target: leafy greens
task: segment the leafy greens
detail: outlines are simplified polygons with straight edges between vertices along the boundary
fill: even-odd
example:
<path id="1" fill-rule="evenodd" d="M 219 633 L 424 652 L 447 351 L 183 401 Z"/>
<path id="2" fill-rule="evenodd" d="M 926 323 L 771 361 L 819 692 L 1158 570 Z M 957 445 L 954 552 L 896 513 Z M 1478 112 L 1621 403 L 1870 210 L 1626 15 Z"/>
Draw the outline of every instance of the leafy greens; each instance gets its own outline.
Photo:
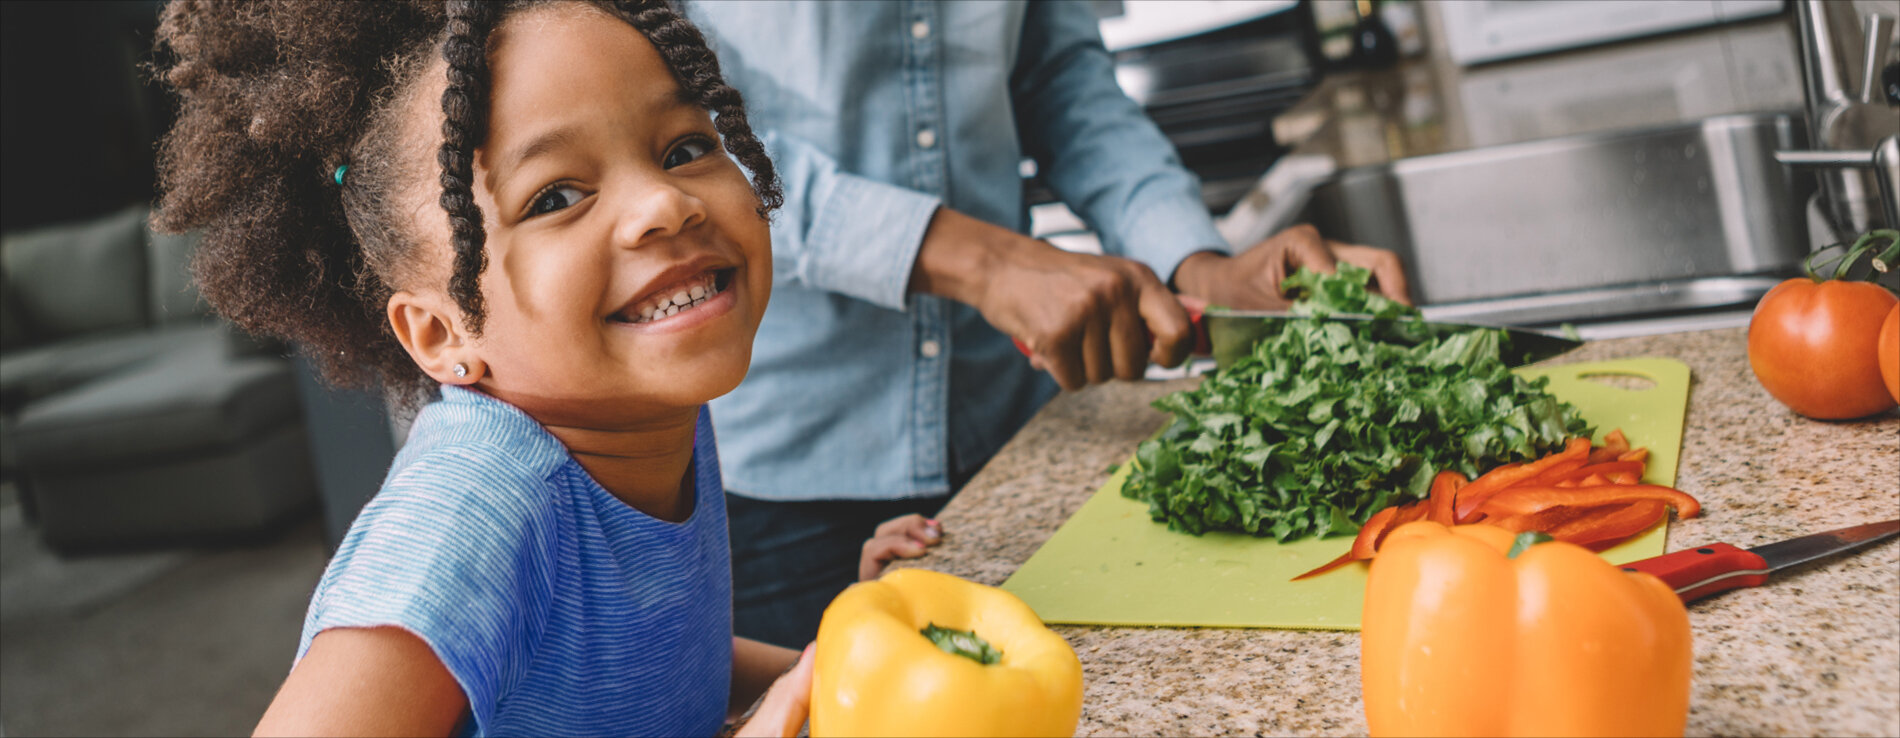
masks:
<path id="1" fill-rule="evenodd" d="M 1181 532 L 1228 530 L 1281 540 L 1354 533 L 1374 511 L 1426 496 L 1434 475 L 1453 469 L 1473 478 L 1501 464 L 1538 458 L 1591 431 L 1574 407 L 1545 392 L 1545 379 L 1527 380 L 1509 371 L 1502 358 L 1503 332 L 1491 328 L 1434 335 L 1415 310 L 1367 290 L 1371 272 L 1342 262 L 1336 275 L 1322 275 L 1303 269 L 1286 280 L 1297 314 L 1363 313 L 1378 319 L 1361 322 L 1294 320 L 1256 344 L 1251 355 L 1205 379 L 1199 387 L 1161 397 L 1153 406 L 1175 416 L 1160 436 L 1142 443 L 1122 494 L 1149 503 L 1151 518 Z"/>

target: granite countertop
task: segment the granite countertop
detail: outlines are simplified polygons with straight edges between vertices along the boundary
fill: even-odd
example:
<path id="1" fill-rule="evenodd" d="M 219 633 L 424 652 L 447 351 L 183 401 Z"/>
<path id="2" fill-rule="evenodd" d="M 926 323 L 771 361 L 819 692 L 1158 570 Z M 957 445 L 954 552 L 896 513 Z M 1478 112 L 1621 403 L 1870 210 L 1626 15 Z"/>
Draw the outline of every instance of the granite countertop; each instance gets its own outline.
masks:
<path id="1" fill-rule="evenodd" d="M 1688 734 L 1900 736 L 1900 540 L 1777 574 L 1766 586 L 1730 592 L 1689 605 L 1696 661 Z M 1797 417 L 1764 393 L 1747 367 L 1742 329 L 1596 341 L 1553 361 L 1559 363 L 1664 355 L 1688 362 L 1693 372 L 1677 485 L 1704 503 L 1703 516 L 1671 524 L 1667 551 L 1718 541 L 1743 547 L 1866 522 L 1900 518 L 1900 410 L 1855 422 L 1820 422 Z M 1059 627 L 1080 657 L 1086 680 L 1081 735 L 1265 735 L 1366 733 L 1358 679 L 1358 633 L 1202 628 Z M 1061 395 L 1041 411 L 942 512 L 945 542 L 912 564 L 999 586 L 1106 480 L 1105 467 L 1125 460 L 1165 419 L 1147 403 L 1198 380 L 1113 384 Z"/>

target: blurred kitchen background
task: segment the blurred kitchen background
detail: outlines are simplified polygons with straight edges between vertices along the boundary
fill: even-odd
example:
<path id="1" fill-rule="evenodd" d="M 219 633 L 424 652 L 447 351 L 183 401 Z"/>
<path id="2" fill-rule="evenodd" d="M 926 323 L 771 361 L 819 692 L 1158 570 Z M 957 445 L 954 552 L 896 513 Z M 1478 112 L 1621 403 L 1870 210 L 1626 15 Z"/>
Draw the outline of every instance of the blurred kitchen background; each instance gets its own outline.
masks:
<path id="1" fill-rule="evenodd" d="M 1575 329 L 1593 338 L 1744 324 L 1754 300 L 1812 250 L 1873 226 L 1900 222 L 1893 185 L 1900 176 L 1900 74 L 1891 1 L 1673 0 L 1609 1 L 1092 0 L 1124 89 L 1145 107 L 1203 182 L 1205 200 L 1233 244 L 1247 245 L 1292 223 L 1314 222 L 1330 237 L 1400 250 L 1430 317 Z M 307 598 L 335 542 L 378 483 L 402 436 L 373 395 L 324 389 L 284 346 L 242 335 L 208 314 L 184 273 L 193 239 L 152 235 L 143 223 L 153 192 L 153 144 L 172 119 L 172 104 L 145 73 L 159 4 L 148 0 L 80 3 L 14 1 L 2 5 L 0 325 L 0 735 L 196 735 L 248 733 L 289 666 Z M 1086 227 L 1036 183 L 1033 162 L 1024 162 L 1035 232 L 1068 249 L 1100 249 Z"/>

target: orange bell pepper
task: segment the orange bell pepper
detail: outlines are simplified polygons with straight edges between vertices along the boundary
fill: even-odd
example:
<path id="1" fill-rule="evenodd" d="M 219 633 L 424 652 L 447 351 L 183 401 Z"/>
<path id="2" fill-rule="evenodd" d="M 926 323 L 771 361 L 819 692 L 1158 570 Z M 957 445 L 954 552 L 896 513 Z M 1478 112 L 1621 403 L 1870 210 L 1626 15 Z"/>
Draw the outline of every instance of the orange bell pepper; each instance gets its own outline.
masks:
<path id="1" fill-rule="evenodd" d="M 1362 619 L 1362 688 L 1369 730 L 1372 736 L 1513 736 L 1680 735 L 1685 727 L 1693 662 L 1689 622 L 1681 601 L 1669 587 L 1649 574 L 1624 572 L 1581 547 L 1561 542 L 1539 543 L 1508 559 L 1515 535 L 1488 525 L 1448 527 L 1426 520 L 1392 530 L 1372 563 Z"/>

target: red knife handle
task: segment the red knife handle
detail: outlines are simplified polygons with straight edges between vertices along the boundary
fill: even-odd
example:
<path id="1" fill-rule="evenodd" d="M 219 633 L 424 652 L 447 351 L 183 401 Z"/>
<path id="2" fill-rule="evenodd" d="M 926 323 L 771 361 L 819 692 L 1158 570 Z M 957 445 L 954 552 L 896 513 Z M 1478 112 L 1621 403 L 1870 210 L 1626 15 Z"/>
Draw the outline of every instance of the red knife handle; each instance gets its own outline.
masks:
<path id="1" fill-rule="evenodd" d="M 1190 328 L 1194 338 L 1193 354 L 1205 356 L 1212 353 L 1211 340 L 1203 319 L 1205 303 L 1197 298 L 1181 295 L 1181 301 L 1189 316 Z M 1032 357 L 1034 352 L 1019 338 L 1012 337 L 1012 341 L 1020 353 L 1026 357 Z"/>
<path id="2" fill-rule="evenodd" d="M 1761 556 L 1725 543 L 1716 543 L 1626 564 L 1622 567 L 1627 571 L 1641 571 L 1655 575 L 1674 590 L 1685 603 L 1726 590 L 1764 584 L 1769 572 L 1768 564 Z"/>

